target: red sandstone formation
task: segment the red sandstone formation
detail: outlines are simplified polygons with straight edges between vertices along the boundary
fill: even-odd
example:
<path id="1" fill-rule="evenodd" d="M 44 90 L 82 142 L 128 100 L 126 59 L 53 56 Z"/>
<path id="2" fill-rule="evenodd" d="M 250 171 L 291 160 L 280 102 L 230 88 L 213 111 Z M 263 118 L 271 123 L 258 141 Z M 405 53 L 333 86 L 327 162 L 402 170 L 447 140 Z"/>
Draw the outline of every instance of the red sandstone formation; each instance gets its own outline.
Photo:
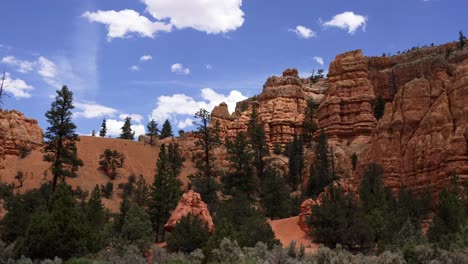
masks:
<path id="1" fill-rule="evenodd" d="M 317 102 L 323 98 L 327 85 L 326 81 L 322 80 L 315 84 L 308 79 L 300 79 L 296 69 L 288 69 L 283 72 L 283 77 L 271 76 L 264 85 L 262 93 L 257 96 L 238 103 L 236 107 L 236 111 L 231 116 L 227 109 L 227 105 L 223 103 L 213 109 L 212 114 L 213 123 L 217 121 L 221 124 L 221 137 L 232 140 L 239 131 L 245 131 L 253 108 L 257 109 L 259 120 L 263 123 L 266 134 L 266 141 L 272 144 L 274 143 L 287 144 L 292 140 L 295 133 L 301 133 L 307 99 L 311 98 Z"/>
<path id="2" fill-rule="evenodd" d="M 209 232 L 213 232 L 214 228 L 214 224 L 211 216 L 208 210 L 206 203 L 203 202 L 199 193 L 197 193 L 192 190 L 188 191 L 190 192 L 184 194 L 172 214 L 168 221 L 164 227 L 168 232 L 172 231 L 179 220 L 183 217 L 189 214 L 189 213 L 200 218 L 203 222 L 207 224 Z"/>
<path id="3" fill-rule="evenodd" d="M 301 204 L 299 217 L 298 220 L 298 224 L 303 232 L 308 233 L 310 232 L 310 228 L 307 226 L 306 221 L 307 217 L 311 217 L 310 216 L 312 213 L 312 206 L 317 205 L 317 202 L 314 200 L 310 198 L 308 199 L 307 199 Z"/>
<path id="4" fill-rule="evenodd" d="M 31 150 L 41 147 L 43 142 L 43 131 L 38 125 L 37 121 L 33 119 L 27 118 L 21 113 L 15 110 L 9 111 L 2 111 L 0 108 L 0 169 L 5 167 L 4 161 L 7 155 L 14 155 L 18 156 L 20 153 L 20 147 L 25 147 Z"/>

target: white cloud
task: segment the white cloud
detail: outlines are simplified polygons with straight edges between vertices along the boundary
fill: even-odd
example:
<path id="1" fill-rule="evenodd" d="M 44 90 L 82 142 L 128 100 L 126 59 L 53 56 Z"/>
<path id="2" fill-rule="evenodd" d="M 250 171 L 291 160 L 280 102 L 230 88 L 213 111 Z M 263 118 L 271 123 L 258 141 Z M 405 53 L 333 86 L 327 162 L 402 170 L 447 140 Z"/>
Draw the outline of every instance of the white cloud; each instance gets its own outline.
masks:
<path id="1" fill-rule="evenodd" d="M 193 119 L 187 117 L 187 118 L 184 119 L 186 120 L 180 121 L 177 123 L 177 127 L 180 129 L 185 129 L 187 127 L 191 126 L 193 123 Z"/>
<path id="2" fill-rule="evenodd" d="M 57 74 L 57 68 L 54 62 L 53 62 L 46 58 L 42 56 L 40 56 L 37 61 L 38 67 L 38 74 L 43 77 L 46 78 L 55 78 Z"/>
<path id="3" fill-rule="evenodd" d="M 300 38 L 308 39 L 314 37 L 316 37 L 316 33 L 312 30 L 304 26 L 300 25 L 299 25 L 294 29 L 289 29 L 289 31 L 296 33 L 296 35 Z"/>
<path id="4" fill-rule="evenodd" d="M 176 63 L 176 64 L 171 65 L 171 70 L 174 74 L 175 73 L 187 75 L 191 74 L 190 73 L 190 69 L 185 67 L 181 64 L 180 63 Z"/>
<path id="5" fill-rule="evenodd" d="M 33 71 L 35 64 L 36 63 L 28 61 L 20 60 L 17 59 L 13 56 L 7 56 L 2 58 L 2 63 L 8 64 L 9 65 L 16 66 L 18 72 L 25 73 Z"/>
<path id="6" fill-rule="evenodd" d="M 314 61 L 321 65 L 324 65 L 324 61 L 322 57 L 316 56 L 314 56 L 313 59 Z"/>
<path id="7" fill-rule="evenodd" d="M 367 19 L 367 17 L 365 16 L 355 14 L 352 12 L 348 11 L 340 14 L 335 15 L 331 20 L 323 23 L 323 26 L 328 27 L 337 27 L 341 29 L 348 30 L 348 34 L 353 34 L 361 27 L 364 32 L 365 30 Z"/>
<path id="8" fill-rule="evenodd" d="M 244 21 L 244 14 L 241 8 L 242 4 L 242 0 L 140 0 L 147 5 L 146 9 L 155 19 L 160 20 L 168 19 L 172 25 L 179 29 L 188 28 L 192 28 L 196 30 L 212 34 L 224 33 L 235 30 L 243 25 Z"/>
<path id="9" fill-rule="evenodd" d="M 156 107 L 152 112 L 151 117 L 161 124 L 167 119 L 174 121 L 178 120 L 178 115 L 185 116 L 185 120 L 179 123 L 182 126 L 187 124 L 187 117 L 193 117 L 196 112 L 201 108 L 211 111 L 216 106 L 223 102 L 227 104 L 230 112 L 234 112 L 236 103 L 247 98 L 238 91 L 234 90 L 227 96 L 216 92 L 210 88 L 205 88 L 201 90 L 201 96 L 202 100 L 198 101 L 191 97 L 184 94 L 174 94 L 170 96 L 160 96 L 157 98 Z"/>
<path id="10" fill-rule="evenodd" d="M 212 70 L 213 68 L 214 67 L 210 64 L 206 64 L 205 66 L 207 70 Z"/>
<path id="11" fill-rule="evenodd" d="M 78 111 L 74 112 L 74 116 L 77 117 L 82 117 L 90 119 L 92 118 L 111 117 L 118 113 L 118 110 L 113 108 L 97 104 L 93 102 L 78 102 L 74 104 L 76 108 Z"/>
<path id="12" fill-rule="evenodd" d="M 107 135 L 115 137 L 121 136 L 120 135 L 122 131 L 121 129 L 124 124 L 124 120 L 108 119 L 106 121 Z M 141 124 L 136 125 L 132 123 L 131 128 L 134 132 L 135 130 L 135 138 L 138 138 L 139 135 L 144 135 L 145 133 L 145 126 Z"/>
<path id="13" fill-rule="evenodd" d="M 152 60 L 152 56 L 150 55 L 144 55 L 140 57 L 140 61 L 147 61 Z"/>
<path id="14" fill-rule="evenodd" d="M 5 74 L 5 78 L 3 86 L 4 90 L 5 91 L 11 94 L 16 98 L 29 98 L 32 96 L 29 92 L 33 90 L 34 88 L 23 80 L 19 79 L 13 79 L 10 77 L 10 73 L 6 72 Z"/>
<path id="15" fill-rule="evenodd" d="M 135 72 L 140 70 L 140 67 L 137 65 L 132 65 L 129 69 L 131 70 L 129 71 Z"/>
<path id="16" fill-rule="evenodd" d="M 169 32 L 172 30 L 172 25 L 160 21 L 153 22 L 133 10 L 125 9 L 126 10 L 116 11 L 112 10 L 108 11 L 86 12 L 81 15 L 89 20 L 87 21 L 101 23 L 106 25 L 108 30 L 107 36 L 109 41 L 115 38 L 126 38 L 134 33 L 142 37 L 154 38 L 155 34 L 160 31 Z"/>
<path id="17" fill-rule="evenodd" d="M 143 116 L 142 116 L 138 114 L 127 114 L 123 113 L 119 115 L 119 118 L 123 120 L 125 120 L 126 117 L 130 117 L 132 121 L 134 121 L 138 123 L 142 123 L 143 119 L 144 119 Z"/>

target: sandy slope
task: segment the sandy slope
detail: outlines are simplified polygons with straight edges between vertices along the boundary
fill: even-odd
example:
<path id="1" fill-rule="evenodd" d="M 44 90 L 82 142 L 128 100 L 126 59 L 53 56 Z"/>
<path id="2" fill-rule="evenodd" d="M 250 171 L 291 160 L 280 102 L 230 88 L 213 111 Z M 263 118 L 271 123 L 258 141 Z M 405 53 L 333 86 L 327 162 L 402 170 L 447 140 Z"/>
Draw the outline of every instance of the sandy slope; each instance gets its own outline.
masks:
<path id="1" fill-rule="evenodd" d="M 292 240 L 296 240 L 296 247 L 299 248 L 301 243 L 306 247 L 306 252 L 310 253 L 314 252 L 318 249 L 319 245 L 312 243 L 305 233 L 301 230 L 298 224 L 299 216 L 292 217 L 278 220 L 269 221 L 275 234 L 282 244 L 284 248 L 285 247 L 289 246 Z"/>

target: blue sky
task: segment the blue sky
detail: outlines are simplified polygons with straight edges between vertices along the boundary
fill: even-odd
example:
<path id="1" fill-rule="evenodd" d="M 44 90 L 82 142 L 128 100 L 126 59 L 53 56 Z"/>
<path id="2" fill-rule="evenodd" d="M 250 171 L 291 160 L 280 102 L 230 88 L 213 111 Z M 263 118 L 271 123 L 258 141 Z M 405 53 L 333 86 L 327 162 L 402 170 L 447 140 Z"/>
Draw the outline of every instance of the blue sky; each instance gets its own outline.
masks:
<path id="1" fill-rule="evenodd" d="M 57 89 L 66 84 L 74 93 L 76 109 L 74 119 L 80 134 L 89 134 L 94 129 L 98 131 L 103 118 L 107 118 L 111 136 L 115 136 L 119 133 L 124 117 L 130 115 L 137 134 L 143 133 L 148 121 L 154 117 L 160 125 L 167 118 L 172 122 L 174 132 L 181 128 L 189 131 L 194 112 L 202 106 L 211 112 L 213 106 L 225 100 L 233 110 L 236 101 L 260 93 L 267 76 L 279 74 L 288 67 L 298 68 L 302 76 L 308 76 L 314 69 L 327 68 L 330 62 L 339 53 L 360 48 L 368 56 L 405 50 L 415 46 L 439 44 L 457 40 L 460 29 L 468 36 L 467 0 L 396 0 L 392 1 L 374 0 L 329 0 L 325 1 L 297 0 L 116 0 L 101 1 L 81 0 L 3 0 L 0 21 L 3 29 L 0 38 L 0 67 L 8 72 L 5 87 L 9 96 L 4 99 L 3 109 L 18 109 L 30 117 L 38 119 L 42 128 L 48 127 L 43 115 L 49 108 Z"/>

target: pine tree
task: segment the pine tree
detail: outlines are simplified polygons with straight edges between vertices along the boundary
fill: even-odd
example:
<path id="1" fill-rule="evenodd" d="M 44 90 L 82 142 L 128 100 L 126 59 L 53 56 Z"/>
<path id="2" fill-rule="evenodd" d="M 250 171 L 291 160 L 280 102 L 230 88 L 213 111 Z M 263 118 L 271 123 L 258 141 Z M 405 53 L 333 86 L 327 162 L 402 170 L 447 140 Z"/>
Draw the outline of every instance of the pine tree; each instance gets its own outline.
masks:
<path id="1" fill-rule="evenodd" d="M 198 217 L 189 213 L 189 214 L 181 218 L 174 228 L 170 236 L 167 241 L 168 247 L 170 250 L 175 252 L 180 251 L 185 253 L 189 253 L 199 248 L 203 248 L 207 242 L 209 238 L 209 234 L 208 229 L 206 223 L 203 223 L 201 219 Z"/>
<path id="2" fill-rule="evenodd" d="M 233 171 L 229 172 L 221 178 L 224 185 L 225 193 L 230 194 L 240 191 L 248 195 L 252 194 L 256 188 L 256 180 L 254 177 L 253 157 L 253 153 L 248 143 L 246 133 L 242 131 L 240 131 L 233 142 L 227 140 L 226 146 L 229 157 L 228 158 L 231 164 Z"/>
<path id="3" fill-rule="evenodd" d="M 277 170 L 269 165 L 266 170 L 266 176 L 262 188 L 261 201 L 263 206 L 265 210 L 265 215 L 272 219 L 277 219 L 287 217 L 290 203 L 289 191 L 283 178 Z"/>
<path id="4" fill-rule="evenodd" d="M 251 115 L 248 123 L 247 134 L 252 148 L 254 153 L 254 164 L 256 171 L 256 175 L 263 183 L 266 164 L 265 158 L 269 155 L 269 148 L 266 142 L 266 138 L 264 129 L 259 119 L 258 114 L 256 108 L 254 108 Z"/>
<path id="5" fill-rule="evenodd" d="M 163 139 L 168 137 L 172 137 L 173 136 L 172 127 L 168 119 L 166 119 L 164 123 L 161 131 L 160 138 Z"/>
<path id="6" fill-rule="evenodd" d="M 206 202 L 211 210 L 216 210 L 218 199 L 217 195 L 218 185 L 216 181 L 217 176 L 218 176 L 214 169 L 214 162 L 216 158 L 213 153 L 214 149 L 218 147 L 220 143 L 219 134 L 219 123 L 217 123 L 213 126 L 210 126 L 211 118 L 210 113 L 204 109 L 201 109 L 194 115 L 198 122 L 193 124 L 197 126 L 197 132 L 199 139 L 194 143 L 201 150 L 194 154 L 195 165 L 197 172 L 189 177 L 195 189 L 201 196 L 204 202 Z"/>
<path id="7" fill-rule="evenodd" d="M 105 149 L 104 153 L 100 155 L 99 165 L 109 177 L 113 180 L 116 178 L 117 174 L 117 168 L 122 168 L 124 164 L 125 158 L 125 156 L 121 153 L 116 150 L 106 149 Z"/>
<path id="8" fill-rule="evenodd" d="M 302 175 L 304 167 L 304 150 L 302 137 L 298 137 L 296 133 L 293 138 L 293 141 L 289 144 L 288 149 L 288 156 L 289 160 L 288 165 L 288 176 L 287 181 L 291 188 L 296 192 L 298 185 L 302 183 Z"/>
<path id="9" fill-rule="evenodd" d="M 101 126 L 101 129 L 99 135 L 101 137 L 105 137 L 107 133 L 106 119 L 103 119 Z"/>
<path id="10" fill-rule="evenodd" d="M 377 99 L 377 101 L 374 107 L 374 115 L 377 120 L 381 119 L 383 117 L 385 109 L 385 105 L 386 103 L 382 96 L 380 94 Z"/>
<path id="11" fill-rule="evenodd" d="M 178 143 L 171 143 L 168 145 L 168 149 L 167 153 L 170 166 L 171 170 L 172 170 L 172 174 L 177 176 L 180 174 L 182 166 L 185 161 L 185 157 L 183 156 L 182 151 Z"/>
<path id="12" fill-rule="evenodd" d="M 460 48 L 463 48 L 465 44 L 466 38 L 463 34 L 463 33 L 460 29 L 459 34 L 459 40 Z"/>
<path id="13" fill-rule="evenodd" d="M 121 129 L 122 131 L 121 135 L 120 133 L 120 138 L 123 139 L 134 140 L 134 137 L 135 133 L 136 132 L 132 131 L 131 124 L 131 117 L 126 117 L 125 120 L 124 124 Z"/>
<path id="14" fill-rule="evenodd" d="M 322 129 L 315 147 L 315 156 L 314 161 L 311 167 L 309 180 L 308 195 L 316 197 L 323 191 L 323 189 L 333 181 L 333 176 L 330 172 L 330 160 L 329 156 L 328 147 L 327 137 L 325 131 Z"/>
<path id="15" fill-rule="evenodd" d="M 86 209 L 86 217 L 89 223 L 92 233 L 90 234 L 93 238 L 91 239 L 94 241 L 93 245 L 93 249 L 92 251 L 96 252 L 103 247 L 104 240 L 103 242 L 102 230 L 104 226 L 106 219 L 106 213 L 101 198 L 101 193 L 100 186 L 96 185 L 87 204 Z"/>
<path id="16" fill-rule="evenodd" d="M 64 182 L 65 177 L 75 177 L 77 168 L 83 166 L 83 162 L 78 158 L 76 150 L 76 141 L 79 141 L 78 134 L 75 133 L 76 126 L 72 121 L 72 113 L 71 111 L 74 107 L 72 102 L 73 98 L 73 93 L 69 90 L 67 86 L 63 86 L 62 89 L 57 91 L 57 95 L 55 100 L 51 105 L 51 109 L 46 112 L 47 121 L 51 126 L 47 128 L 46 132 L 44 136 L 47 140 L 45 143 L 43 160 L 52 163 L 51 168 L 53 176 L 52 190 L 54 192 L 60 177 Z"/>
<path id="17" fill-rule="evenodd" d="M 150 220 L 150 217 L 143 208 L 135 204 L 131 204 L 129 208 L 125 215 L 123 222 L 121 233 L 122 237 L 125 241 L 131 245 L 135 245 L 139 248 L 141 252 L 145 252 L 151 247 L 154 235 L 153 233 L 152 224 Z"/>
<path id="18" fill-rule="evenodd" d="M 156 174 L 151 189 L 149 205 L 149 214 L 150 214 L 156 236 L 156 242 L 164 241 L 164 236 L 165 234 L 163 226 L 169 218 L 172 211 L 176 207 L 181 195 L 180 187 L 182 185 L 175 172 L 171 166 L 168 153 L 167 154 L 165 144 L 161 144 L 159 155 L 156 165 Z"/>
<path id="19" fill-rule="evenodd" d="M 316 114 L 316 110 L 318 106 L 312 98 L 307 99 L 307 105 L 305 109 L 305 112 L 303 124 L 303 128 L 304 132 L 303 131 L 304 142 L 309 143 L 312 141 L 313 134 L 317 131 Z"/>
<path id="20" fill-rule="evenodd" d="M 148 132 L 147 135 L 150 136 L 150 140 L 149 144 L 152 145 L 154 144 L 154 140 L 158 135 L 159 131 L 158 126 L 158 124 L 153 118 L 147 125 Z"/>

